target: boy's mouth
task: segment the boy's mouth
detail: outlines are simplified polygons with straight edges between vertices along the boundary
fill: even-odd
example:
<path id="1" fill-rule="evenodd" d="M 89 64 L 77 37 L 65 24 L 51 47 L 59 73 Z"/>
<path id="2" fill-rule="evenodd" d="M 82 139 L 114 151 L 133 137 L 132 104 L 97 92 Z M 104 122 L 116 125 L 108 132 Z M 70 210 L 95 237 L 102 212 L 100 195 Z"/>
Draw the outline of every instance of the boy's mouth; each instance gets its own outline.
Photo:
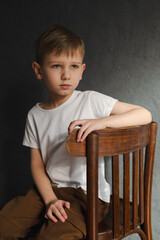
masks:
<path id="1" fill-rule="evenodd" d="M 67 84 L 63 84 L 59 86 L 61 86 L 61 88 L 66 89 L 70 88 L 71 85 Z"/>

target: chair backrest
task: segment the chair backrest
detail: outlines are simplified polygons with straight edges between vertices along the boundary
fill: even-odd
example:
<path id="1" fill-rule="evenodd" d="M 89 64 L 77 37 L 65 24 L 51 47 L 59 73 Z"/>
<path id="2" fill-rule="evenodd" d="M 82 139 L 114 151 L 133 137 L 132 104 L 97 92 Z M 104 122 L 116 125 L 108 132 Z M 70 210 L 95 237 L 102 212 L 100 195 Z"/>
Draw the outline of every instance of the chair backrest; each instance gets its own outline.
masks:
<path id="1" fill-rule="evenodd" d="M 157 123 L 153 122 L 146 125 L 121 128 L 108 128 L 90 133 L 86 141 L 80 143 L 76 143 L 77 129 L 73 131 L 67 140 L 67 148 L 69 153 L 73 156 L 87 156 L 87 182 L 88 206 L 87 231 L 88 235 L 87 239 L 94 240 L 101 239 L 106 236 L 105 233 L 101 233 L 101 238 L 97 238 L 98 232 L 97 219 L 97 212 L 96 208 L 98 191 L 98 156 L 112 156 L 112 214 L 113 223 L 111 237 L 106 239 L 120 239 L 132 233 L 138 233 L 142 239 L 152 239 L 151 218 L 151 201 L 152 181 L 154 157 L 157 128 Z M 123 213 L 120 213 L 119 175 L 119 162 L 121 160 L 118 155 L 123 155 Z M 130 159 L 132 159 L 132 210 L 130 215 Z M 120 222 L 120 214 L 123 214 L 123 223 Z"/>

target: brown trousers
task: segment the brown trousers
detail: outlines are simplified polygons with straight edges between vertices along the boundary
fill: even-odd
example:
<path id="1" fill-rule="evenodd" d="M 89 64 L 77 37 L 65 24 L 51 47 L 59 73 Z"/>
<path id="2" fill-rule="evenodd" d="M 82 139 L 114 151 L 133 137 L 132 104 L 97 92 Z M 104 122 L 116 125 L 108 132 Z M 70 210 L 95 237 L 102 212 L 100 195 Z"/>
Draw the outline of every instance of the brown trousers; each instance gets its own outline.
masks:
<path id="1" fill-rule="evenodd" d="M 61 188 L 53 187 L 53 190 L 59 199 L 65 200 L 70 202 L 70 209 L 65 209 L 68 216 L 67 220 L 63 223 L 59 221 L 55 223 L 50 220 L 44 219 L 45 210 L 45 206 L 38 192 L 35 188 L 30 189 L 25 196 L 19 196 L 15 198 L 5 205 L 0 212 L 0 240 L 16 240 L 26 238 L 30 232 L 36 232 L 34 239 L 39 240 L 74 240 L 85 239 L 86 235 L 86 224 L 87 202 L 87 196 L 81 187 L 77 189 L 69 187 Z M 108 211 L 109 204 L 104 202 L 99 199 L 98 214 L 98 221 L 101 221 Z"/>

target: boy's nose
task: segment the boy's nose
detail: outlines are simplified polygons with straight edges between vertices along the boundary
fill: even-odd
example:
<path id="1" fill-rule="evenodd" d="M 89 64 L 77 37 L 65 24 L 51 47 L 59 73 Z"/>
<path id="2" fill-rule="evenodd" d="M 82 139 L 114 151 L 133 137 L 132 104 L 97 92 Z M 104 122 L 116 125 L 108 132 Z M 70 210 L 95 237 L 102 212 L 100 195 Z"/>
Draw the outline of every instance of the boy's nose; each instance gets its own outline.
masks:
<path id="1" fill-rule="evenodd" d="M 64 71 L 62 74 L 61 78 L 63 79 L 61 80 L 69 80 L 70 79 L 70 75 L 69 71 Z"/>

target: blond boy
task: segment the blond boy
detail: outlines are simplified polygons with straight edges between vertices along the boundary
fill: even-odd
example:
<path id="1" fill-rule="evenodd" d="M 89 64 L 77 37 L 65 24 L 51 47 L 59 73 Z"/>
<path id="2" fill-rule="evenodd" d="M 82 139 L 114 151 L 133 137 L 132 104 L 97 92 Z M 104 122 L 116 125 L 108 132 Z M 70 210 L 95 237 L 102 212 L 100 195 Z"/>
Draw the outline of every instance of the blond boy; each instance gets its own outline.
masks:
<path id="1" fill-rule="evenodd" d="M 36 61 L 32 63 L 32 67 L 38 80 L 44 79 L 49 95 L 48 101 L 41 103 L 37 103 L 29 112 L 27 117 L 25 133 L 23 144 L 31 148 L 31 170 L 35 186 L 23 197 L 17 197 L 4 206 L 0 213 L 0 240 L 18 239 L 27 237 L 31 229 L 35 231 L 35 239 L 54 240 L 60 240 L 85 239 L 86 235 L 86 199 L 87 195 L 86 190 L 86 158 L 73 158 L 67 153 L 66 146 L 66 139 L 68 135 L 76 127 L 80 127 L 78 132 L 77 141 L 83 141 L 91 131 L 102 129 L 108 127 L 120 127 L 150 123 L 152 118 L 150 112 L 142 107 L 121 102 L 113 98 L 94 91 L 87 91 L 83 92 L 75 90 L 81 79 L 86 66 L 83 62 L 85 51 L 84 43 L 80 37 L 65 27 L 58 25 L 54 25 L 41 34 L 36 43 Z M 107 212 L 110 199 L 110 188 L 103 175 L 104 167 L 104 158 L 99 158 L 99 222 L 104 217 Z"/>

